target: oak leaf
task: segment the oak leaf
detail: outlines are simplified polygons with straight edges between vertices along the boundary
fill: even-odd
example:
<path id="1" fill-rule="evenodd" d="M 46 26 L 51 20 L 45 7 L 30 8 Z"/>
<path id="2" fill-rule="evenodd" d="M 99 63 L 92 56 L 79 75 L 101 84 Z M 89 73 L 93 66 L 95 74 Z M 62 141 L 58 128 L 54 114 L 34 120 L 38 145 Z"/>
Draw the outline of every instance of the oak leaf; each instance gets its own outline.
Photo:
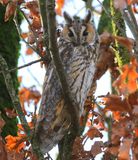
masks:
<path id="1" fill-rule="evenodd" d="M 90 127 L 90 128 L 86 134 L 90 139 L 92 139 L 96 137 L 98 137 L 102 138 L 103 136 L 101 132 L 95 127 Z"/>
<path id="2" fill-rule="evenodd" d="M 119 160 L 130 160 L 130 150 L 132 142 L 132 139 L 127 138 L 123 139 L 122 145 L 121 143 L 119 150 L 118 159 Z"/>
<path id="3" fill-rule="evenodd" d="M 135 42 L 132 38 L 128 38 L 119 36 L 111 36 L 116 40 L 122 45 L 127 48 L 129 52 L 132 52 L 132 50 L 134 46 Z"/>
<path id="4" fill-rule="evenodd" d="M 64 5 L 64 0 L 57 0 L 56 3 L 56 13 L 59 15 L 61 15 L 61 12 Z"/>
<path id="5" fill-rule="evenodd" d="M 113 82 L 113 86 L 117 88 L 116 89 L 120 92 L 118 93 L 126 95 L 132 93 L 136 91 L 138 87 L 137 82 L 138 75 L 137 70 L 137 66 L 138 66 L 137 62 L 135 58 L 132 58 L 130 64 L 127 64 L 122 67 L 120 76 Z"/>
<path id="6" fill-rule="evenodd" d="M 18 132 L 18 136 L 13 136 L 9 135 L 5 137 L 6 143 L 6 148 L 11 151 L 13 150 L 14 152 L 14 150 L 18 153 L 25 147 L 25 143 L 23 143 L 27 140 L 27 136 L 24 134 L 19 134 Z"/>
<path id="7" fill-rule="evenodd" d="M 16 3 L 14 2 L 9 2 L 7 6 L 6 6 L 5 19 L 4 17 L 5 22 L 8 21 L 11 16 L 13 16 L 16 10 Z"/>
<path id="8" fill-rule="evenodd" d="M 97 141 L 92 145 L 91 149 L 91 152 L 94 157 L 102 152 L 102 148 L 104 145 L 102 141 Z"/>
<path id="9" fill-rule="evenodd" d="M 34 16 L 38 17 L 39 15 L 39 11 L 38 2 L 36 1 L 29 1 L 31 2 L 27 2 L 25 6 L 26 6 L 26 8 L 30 10 L 31 15 Z"/>
<path id="10" fill-rule="evenodd" d="M 129 104 L 127 100 L 126 99 L 116 95 L 108 95 L 102 98 L 103 102 L 103 103 L 106 107 L 105 106 L 104 111 L 111 110 L 109 111 L 114 111 L 117 112 L 115 111 L 127 112 L 131 112 L 131 109 Z"/>

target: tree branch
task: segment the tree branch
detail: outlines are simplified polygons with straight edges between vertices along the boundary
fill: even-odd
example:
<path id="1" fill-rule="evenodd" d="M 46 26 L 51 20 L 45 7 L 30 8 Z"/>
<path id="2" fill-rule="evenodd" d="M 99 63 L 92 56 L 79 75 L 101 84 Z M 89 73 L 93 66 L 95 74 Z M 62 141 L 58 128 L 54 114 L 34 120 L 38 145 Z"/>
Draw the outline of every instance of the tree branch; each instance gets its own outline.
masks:
<path id="1" fill-rule="evenodd" d="M 29 141 L 31 138 L 31 131 L 29 127 L 26 119 L 21 107 L 21 105 L 19 101 L 18 96 L 16 94 L 15 90 L 13 86 L 12 79 L 10 73 L 9 73 L 7 64 L 3 57 L 2 57 L 0 53 L 0 69 L 4 77 L 7 89 L 9 93 L 13 104 L 15 109 L 16 109 L 17 112 L 21 122 L 26 133 L 26 136 L 27 134 Z"/>
<path id="2" fill-rule="evenodd" d="M 49 37 L 48 33 L 47 18 L 46 1 L 44 0 L 40 0 L 38 1 L 39 3 L 39 8 L 41 16 L 41 21 L 43 29 L 44 40 L 44 44 L 46 48 L 46 56 L 47 54 L 49 61 L 51 59 L 49 47 Z"/>
<path id="3" fill-rule="evenodd" d="M 37 60 L 36 60 L 21 66 L 7 70 L 10 72 L 16 71 L 17 70 L 22 69 L 36 63 L 43 61 L 43 59 L 41 58 Z"/>
<path id="4" fill-rule="evenodd" d="M 16 94 L 15 89 L 14 89 L 12 80 L 11 76 L 9 72 L 8 66 L 5 60 L 1 55 L 0 53 L 0 69 L 4 77 L 6 86 L 11 98 L 13 104 L 15 109 L 17 112 L 22 125 L 29 141 L 31 142 L 32 138 L 32 133 L 30 128 L 28 124 L 24 114 L 21 107 L 21 104 L 20 104 L 18 96 Z M 37 156 L 39 159 L 40 160 L 44 160 L 39 148 L 38 149 L 37 142 L 35 141 L 33 141 L 32 146 L 34 152 Z"/>
<path id="5" fill-rule="evenodd" d="M 76 129 L 78 132 L 78 125 L 79 127 L 78 118 L 75 107 L 76 108 L 73 104 L 73 97 L 71 96 L 65 72 L 60 58 L 58 49 L 57 44 L 56 30 L 55 11 L 55 1 L 53 0 L 48 0 L 46 1 L 47 19 L 48 24 L 49 42 L 49 47 L 51 52 L 51 56 L 53 59 L 54 64 L 59 78 L 61 83 L 63 93 L 65 101 L 67 105 L 66 104 L 66 109 L 70 115 L 72 127 Z M 72 114 L 73 113 L 75 114 Z"/>

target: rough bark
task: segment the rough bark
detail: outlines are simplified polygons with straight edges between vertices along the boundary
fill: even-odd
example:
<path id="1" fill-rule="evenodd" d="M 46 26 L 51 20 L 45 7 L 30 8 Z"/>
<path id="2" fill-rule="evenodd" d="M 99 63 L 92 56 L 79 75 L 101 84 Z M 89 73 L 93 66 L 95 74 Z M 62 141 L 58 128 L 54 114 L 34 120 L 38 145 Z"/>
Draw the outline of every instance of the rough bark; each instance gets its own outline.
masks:
<path id="1" fill-rule="evenodd" d="M 19 54 L 20 45 L 19 42 L 20 40 L 15 26 L 13 20 L 9 20 L 9 21 L 5 23 L 4 20 L 5 7 L 0 4 L 0 53 L 5 59 L 10 69 L 11 68 L 17 67 L 17 65 Z M 3 77 L 4 76 L 0 75 L 0 110 L 2 114 L 2 116 L 6 123 L 1 134 L 4 137 L 10 134 L 11 135 L 16 135 L 17 133 L 17 125 L 18 121 L 17 118 L 10 118 L 5 114 L 4 109 L 7 108 L 13 109 L 13 104 L 12 104 L 10 96 L 6 88 L 5 82 Z M 17 79 L 17 72 L 14 72 L 11 74 L 12 78 L 14 87 L 16 91 L 16 94 L 18 91 L 18 87 L 19 85 Z"/>

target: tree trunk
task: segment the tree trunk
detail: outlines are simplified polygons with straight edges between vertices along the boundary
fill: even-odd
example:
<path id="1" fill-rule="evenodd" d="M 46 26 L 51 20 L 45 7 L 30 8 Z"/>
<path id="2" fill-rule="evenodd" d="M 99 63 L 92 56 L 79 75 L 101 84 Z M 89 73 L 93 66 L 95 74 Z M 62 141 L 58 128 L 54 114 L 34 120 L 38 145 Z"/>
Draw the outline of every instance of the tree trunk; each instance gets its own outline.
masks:
<path id="1" fill-rule="evenodd" d="M 17 65 L 19 54 L 20 45 L 19 42 L 20 40 L 14 23 L 12 19 L 7 22 L 4 22 L 5 7 L 0 4 L 0 53 L 5 59 L 8 65 L 9 69 L 16 67 Z M 8 135 L 16 135 L 17 133 L 17 125 L 18 121 L 17 118 L 9 118 L 5 113 L 5 108 L 8 108 L 13 109 L 13 107 L 8 91 L 7 91 L 4 79 L 2 75 L 0 75 L 0 109 L 2 118 L 4 119 L 6 123 L 3 129 L 1 134 L 3 138 L 4 137 Z M 18 87 L 19 85 L 17 79 L 17 73 L 16 71 L 12 73 L 11 73 L 14 86 L 16 90 L 17 93 L 18 91 Z"/>

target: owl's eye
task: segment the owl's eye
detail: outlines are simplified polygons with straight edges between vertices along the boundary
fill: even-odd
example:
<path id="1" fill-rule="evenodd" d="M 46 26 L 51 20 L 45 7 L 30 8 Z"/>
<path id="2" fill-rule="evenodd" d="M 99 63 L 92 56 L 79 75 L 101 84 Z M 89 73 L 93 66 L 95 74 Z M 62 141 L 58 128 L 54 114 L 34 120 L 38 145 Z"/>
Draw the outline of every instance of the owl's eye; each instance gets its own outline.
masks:
<path id="1" fill-rule="evenodd" d="M 83 33 L 83 36 L 87 36 L 88 34 L 89 33 L 85 30 Z"/>
<path id="2" fill-rule="evenodd" d="M 74 36 L 71 30 L 70 32 L 69 30 L 68 35 L 69 37 L 73 37 Z"/>

